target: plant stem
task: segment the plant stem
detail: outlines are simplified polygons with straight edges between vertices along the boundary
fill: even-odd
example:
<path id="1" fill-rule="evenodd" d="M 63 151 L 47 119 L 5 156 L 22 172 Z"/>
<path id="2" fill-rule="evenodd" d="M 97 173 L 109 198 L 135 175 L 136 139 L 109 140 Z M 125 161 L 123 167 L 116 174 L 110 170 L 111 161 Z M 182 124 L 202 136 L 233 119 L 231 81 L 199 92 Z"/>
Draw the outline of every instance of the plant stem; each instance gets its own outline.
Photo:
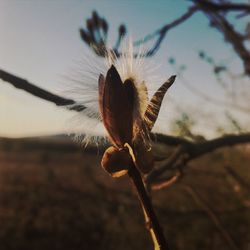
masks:
<path id="1" fill-rule="evenodd" d="M 137 192 L 137 194 L 144 212 L 146 225 L 151 235 L 152 239 L 154 243 L 155 250 L 169 250 L 169 248 L 160 225 L 157 217 L 155 213 L 150 199 L 145 188 L 142 178 L 139 172 L 134 164 L 130 167 L 130 168 L 128 172 L 129 178 L 130 176 L 131 181 L 135 187 Z"/>

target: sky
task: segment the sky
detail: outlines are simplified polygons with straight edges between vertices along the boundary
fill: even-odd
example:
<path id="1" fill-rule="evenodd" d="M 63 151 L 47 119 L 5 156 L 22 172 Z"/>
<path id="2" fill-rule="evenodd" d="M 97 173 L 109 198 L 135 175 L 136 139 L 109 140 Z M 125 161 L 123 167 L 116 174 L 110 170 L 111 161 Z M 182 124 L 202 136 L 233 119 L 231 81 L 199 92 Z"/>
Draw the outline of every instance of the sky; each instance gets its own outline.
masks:
<path id="1" fill-rule="evenodd" d="M 166 1 L 134 0 L 119 1 L 105 0 L 78 0 L 73 1 L 63 0 L 39 0 L 35 1 L 27 0 L 0 0 L 0 30 L 1 34 L 0 55 L 0 68 L 28 80 L 36 85 L 55 93 L 61 93 L 68 76 L 77 68 L 76 61 L 87 57 L 91 51 L 81 40 L 79 34 L 79 28 L 85 26 L 86 19 L 90 17 L 94 9 L 109 22 L 109 40 L 110 44 L 114 43 L 117 33 L 117 29 L 121 23 L 125 23 L 129 34 L 135 40 L 142 38 L 183 14 L 190 5 L 189 1 L 179 0 L 175 1 L 171 0 Z M 180 118 L 183 112 L 190 114 L 194 120 L 197 133 L 202 133 L 209 137 L 215 136 L 215 132 L 218 126 L 229 126 L 224 117 L 229 107 L 205 101 L 199 96 L 189 90 L 190 86 L 208 95 L 221 100 L 226 100 L 225 92 L 217 83 L 209 65 L 199 59 L 198 52 L 203 49 L 218 62 L 228 61 L 231 69 L 235 73 L 242 72 L 242 66 L 230 45 L 225 43 L 220 33 L 209 27 L 209 23 L 206 17 L 199 12 L 187 21 L 169 32 L 163 42 L 159 51 L 153 59 L 155 63 L 161 66 L 161 73 L 166 79 L 172 74 L 177 74 L 176 82 L 167 95 L 156 129 L 164 133 L 172 133 L 174 120 Z M 0 137 L 20 137 L 58 134 L 68 132 L 70 121 L 75 114 L 38 98 L 32 96 L 0 80 Z M 249 119 L 247 114 L 230 109 L 231 113 L 237 118 L 244 128 L 248 129 Z M 170 57 L 175 57 L 177 64 L 187 66 L 184 75 L 178 75 L 178 70 L 167 62 Z M 244 20 L 238 24 L 239 29 L 244 28 Z M 246 85 L 246 79 L 242 79 L 241 87 Z"/>

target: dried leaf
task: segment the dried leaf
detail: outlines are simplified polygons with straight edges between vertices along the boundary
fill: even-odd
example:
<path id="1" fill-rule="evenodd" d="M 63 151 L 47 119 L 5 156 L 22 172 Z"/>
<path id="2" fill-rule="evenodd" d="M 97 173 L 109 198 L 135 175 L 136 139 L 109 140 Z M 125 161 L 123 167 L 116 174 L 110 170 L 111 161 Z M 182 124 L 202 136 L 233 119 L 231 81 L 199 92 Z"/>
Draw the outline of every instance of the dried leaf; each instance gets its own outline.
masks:
<path id="1" fill-rule="evenodd" d="M 176 76 L 174 76 L 176 75 L 172 76 L 160 87 L 151 99 L 148 105 L 144 116 L 144 120 L 148 128 L 148 131 L 151 131 L 157 119 L 161 106 L 163 99 L 166 93 L 170 86 L 174 83 Z"/>
<path id="2" fill-rule="evenodd" d="M 126 174 L 127 173 L 129 168 L 133 162 L 131 158 L 127 149 L 120 150 L 114 147 L 114 146 L 110 146 L 105 152 L 102 159 L 101 164 L 105 171 L 109 173 L 112 177 L 120 177 Z"/>

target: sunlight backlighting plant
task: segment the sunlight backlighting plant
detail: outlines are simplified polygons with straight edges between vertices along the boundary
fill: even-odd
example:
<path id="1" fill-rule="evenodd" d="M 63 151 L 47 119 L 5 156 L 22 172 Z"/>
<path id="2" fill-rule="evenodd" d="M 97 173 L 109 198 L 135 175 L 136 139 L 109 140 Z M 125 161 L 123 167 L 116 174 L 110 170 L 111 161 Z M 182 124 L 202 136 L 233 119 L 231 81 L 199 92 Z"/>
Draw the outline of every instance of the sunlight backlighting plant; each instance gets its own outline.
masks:
<path id="1" fill-rule="evenodd" d="M 144 212 L 146 223 L 151 234 L 155 249 L 169 249 L 166 242 L 165 238 L 144 185 L 143 176 L 151 171 L 154 166 L 154 159 L 150 137 L 151 131 L 157 119 L 165 93 L 175 80 L 175 76 L 171 76 L 167 81 L 163 83 L 153 95 L 149 99 L 149 95 L 143 71 L 145 68 L 144 54 L 140 51 L 137 55 L 134 55 L 132 42 L 125 46 L 119 58 L 111 51 L 106 51 L 106 64 L 109 68 L 105 71 L 99 73 L 98 88 L 92 88 L 97 92 L 98 108 L 98 115 L 93 111 L 94 105 L 89 105 L 89 110 L 84 110 L 84 115 L 88 115 L 92 113 L 92 117 L 98 118 L 102 123 L 107 133 L 108 139 L 112 145 L 104 152 L 101 163 L 102 167 L 113 177 L 119 177 L 128 174 L 136 190 Z M 91 102 L 89 99 L 87 104 L 82 100 L 86 107 Z M 96 102 L 96 97 L 92 102 Z"/>

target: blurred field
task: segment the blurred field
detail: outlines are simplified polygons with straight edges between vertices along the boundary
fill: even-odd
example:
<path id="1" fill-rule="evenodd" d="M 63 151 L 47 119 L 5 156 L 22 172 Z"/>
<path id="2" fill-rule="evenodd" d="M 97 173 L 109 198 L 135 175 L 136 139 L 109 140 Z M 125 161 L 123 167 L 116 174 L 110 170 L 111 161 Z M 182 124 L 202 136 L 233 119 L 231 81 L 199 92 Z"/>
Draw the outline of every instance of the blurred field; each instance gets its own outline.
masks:
<path id="1" fill-rule="evenodd" d="M 103 172 L 99 163 L 100 157 L 95 150 L 84 151 L 67 139 L 53 137 L 49 138 L 19 139 L 0 139 L 0 250 L 78 250 L 87 249 L 124 250 L 153 249 L 144 225 L 143 216 L 138 202 L 127 178 L 113 179 Z M 185 177 L 178 183 L 166 190 L 156 191 L 152 194 L 155 206 L 172 249 L 188 250 L 237 249 L 250 250 L 250 155 L 249 147 L 244 146 L 232 149 L 228 148 L 217 151 L 190 164 Z"/>

